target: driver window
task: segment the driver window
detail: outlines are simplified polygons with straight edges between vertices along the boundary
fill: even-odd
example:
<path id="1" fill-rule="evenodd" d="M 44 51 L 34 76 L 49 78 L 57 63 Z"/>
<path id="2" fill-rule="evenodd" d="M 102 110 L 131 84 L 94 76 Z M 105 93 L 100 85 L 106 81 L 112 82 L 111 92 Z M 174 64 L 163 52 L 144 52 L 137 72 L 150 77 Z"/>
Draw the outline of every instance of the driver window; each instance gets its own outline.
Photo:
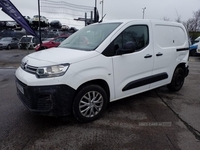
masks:
<path id="1" fill-rule="evenodd" d="M 114 51 L 115 51 L 120 48 L 124 48 L 124 45 L 128 42 L 132 42 L 134 43 L 136 47 L 134 51 L 132 52 L 136 51 L 140 51 L 141 50 L 148 45 L 149 41 L 148 27 L 145 25 L 136 25 L 129 27 L 122 32 L 114 41 Z"/>

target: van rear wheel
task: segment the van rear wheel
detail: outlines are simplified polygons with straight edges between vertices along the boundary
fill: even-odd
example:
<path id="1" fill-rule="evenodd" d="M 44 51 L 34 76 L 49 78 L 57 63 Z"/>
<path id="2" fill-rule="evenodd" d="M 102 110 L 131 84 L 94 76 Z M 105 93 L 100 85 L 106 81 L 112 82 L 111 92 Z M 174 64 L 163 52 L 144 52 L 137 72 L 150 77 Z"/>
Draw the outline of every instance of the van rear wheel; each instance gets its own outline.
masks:
<path id="1" fill-rule="evenodd" d="M 183 68 L 178 67 L 175 71 L 173 75 L 173 77 L 171 83 L 167 85 L 168 89 L 171 91 L 179 91 L 182 87 L 184 83 L 185 76 L 185 72 L 184 72 Z"/>
<path id="2" fill-rule="evenodd" d="M 95 120 L 101 116 L 105 110 L 107 105 L 108 99 L 107 95 L 104 89 L 101 87 L 97 85 L 95 85 L 89 84 L 91 85 L 87 85 L 80 89 L 76 96 L 74 100 L 73 107 L 73 113 L 76 119 L 81 122 L 89 122 Z"/>

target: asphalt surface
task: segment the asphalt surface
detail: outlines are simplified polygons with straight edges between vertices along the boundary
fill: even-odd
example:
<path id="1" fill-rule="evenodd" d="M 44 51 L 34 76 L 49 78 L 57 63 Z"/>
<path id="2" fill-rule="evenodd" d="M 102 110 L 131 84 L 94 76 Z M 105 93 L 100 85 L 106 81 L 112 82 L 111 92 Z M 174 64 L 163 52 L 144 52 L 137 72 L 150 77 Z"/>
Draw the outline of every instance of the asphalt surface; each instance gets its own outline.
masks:
<path id="1" fill-rule="evenodd" d="M 34 115 L 27 110 L 18 98 L 16 94 L 15 80 L 14 73 L 16 69 L 20 64 L 21 58 L 28 54 L 27 50 L 4 50 L 0 52 L 0 150 L 35 150 L 47 149 L 64 150 L 148 150 L 200 150 L 200 144 L 200 79 L 200 57 L 190 57 L 190 72 L 183 87 L 180 91 L 175 93 L 169 92 L 165 86 L 157 89 L 130 97 L 111 103 L 108 107 L 103 117 L 93 122 L 83 124 L 76 122 L 72 116 L 59 118 L 40 116 Z"/>
<path id="2" fill-rule="evenodd" d="M 16 49 L 12 50 L 0 50 L 0 68 L 17 68 L 20 64 L 22 58 L 30 53 L 34 52 L 34 50 L 21 50 Z"/>

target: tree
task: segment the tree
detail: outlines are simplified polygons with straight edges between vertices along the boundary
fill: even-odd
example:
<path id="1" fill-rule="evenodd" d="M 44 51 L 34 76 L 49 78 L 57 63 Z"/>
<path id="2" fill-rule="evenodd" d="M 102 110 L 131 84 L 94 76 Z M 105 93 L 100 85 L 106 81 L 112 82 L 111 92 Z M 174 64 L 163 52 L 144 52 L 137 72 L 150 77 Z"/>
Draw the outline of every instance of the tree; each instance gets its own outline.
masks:
<path id="1" fill-rule="evenodd" d="M 163 20 L 166 21 L 170 21 L 170 19 L 169 18 L 165 16 L 164 18 L 163 16 Z"/>
<path id="2" fill-rule="evenodd" d="M 194 31 L 195 32 L 200 30 L 200 9 L 197 11 L 193 12 L 193 17 L 189 19 L 185 22 L 183 22 L 183 23 L 189 32 L 190 31 Z"/>
<path id="3" fill-rule="evenodd" d="M 198 31 L 200 28 L 200 8 L 198 11 L 194 12 L 194 23 L 195 31 Z"/>
<path id="4" fill-rule="evenodd" d="M 183 22 L 184 25 L 188 31 L 195 31 L 196 30 L 195 27 L 196 29 L 195 24 L 195 19 L 193 18 L 188 19 L 187 21 Z"/>
<path id="5" fill-rule="evenodd" d="M 181 23 L 182 22 L 181 19 L 181 15 L 179 15 L 177 10 L 176 9 L 177 18 L 175 20 L 176 22 Z"/>

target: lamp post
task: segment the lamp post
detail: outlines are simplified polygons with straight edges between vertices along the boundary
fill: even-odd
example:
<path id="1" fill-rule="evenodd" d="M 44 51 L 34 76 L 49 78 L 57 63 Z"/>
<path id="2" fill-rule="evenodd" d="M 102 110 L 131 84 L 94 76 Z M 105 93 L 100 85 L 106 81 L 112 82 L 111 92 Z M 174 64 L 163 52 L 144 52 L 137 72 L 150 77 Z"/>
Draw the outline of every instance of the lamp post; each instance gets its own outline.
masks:
<path id="1" fill-rule="evenodd" d="M 40 44 L 42 44 L 41 37 L 41 27 L 40 20 L 41 22 L 40 17 L 40 0 L 38 0 L 38 10 L 39 20 L 38 24 L 39 32 L 39 38 Z"/>
<path id="2" fill-rule="evenodd" d="M 143 10 L 143 18 L 144 20 L 145 11 L 146 7 L 142 8 Z"/>
<path id="3" fill-rule="evenodd" d="M 101 0 L 100 3 L 101 5 L 102 3 L 102 21 L 103 19 L 103 6 L 104 0 Z"/>
<path id="4" fill-rule="evenodd" d="M 94 15 L 94 23 L 98 22 L 97 21 L 97 0 L 95 0 Z"/>

